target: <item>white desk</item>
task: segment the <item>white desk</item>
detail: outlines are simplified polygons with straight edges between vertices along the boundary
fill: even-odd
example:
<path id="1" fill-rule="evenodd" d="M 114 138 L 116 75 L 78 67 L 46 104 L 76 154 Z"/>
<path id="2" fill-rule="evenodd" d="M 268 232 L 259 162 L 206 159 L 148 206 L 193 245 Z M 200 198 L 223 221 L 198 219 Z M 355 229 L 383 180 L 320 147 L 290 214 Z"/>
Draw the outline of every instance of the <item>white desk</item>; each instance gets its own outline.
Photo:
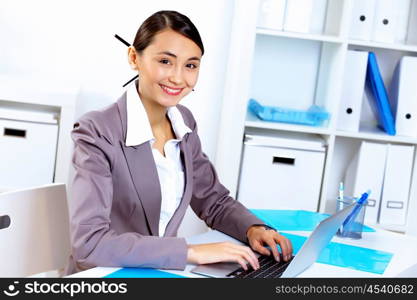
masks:
<path id="1" fill-rule="evenodd" d="M 336 236 L 332 239 L 332 242 L 344 243 L 351 245 L 389 252 L 394 254 L 390 262 L 385 271 L 382 275 L 319 263 L 315 263 L 305 271 L 298 276 L 301 277 L 394 277 L 409 267 L 417 263 L 417 238 L 408 236 L 379 229 L 375 232 L 364 232 L 362 239 L 356 240 L 340 238 Z M 186 239 L 189 244 L 193 244 L 224 241 L 234 241 L 240 244 L 241 243 L 230 237 L 220 232 L 212 230 L 206 233 L 191 237 Z M 97 267 L 85 271 L 74 274 L 68 277 L 88 277 L 101 278 L 114 272 L 122 268 Z M 185 271 L 169 270 L 169 272 L 187 277 L 196 277 L 194 278 L 204 277 L 189 272 L 196 265 L 187 264 Z M 307 236 L 312 232 L 294 231 L 282 231 L 292 234 Z"/>

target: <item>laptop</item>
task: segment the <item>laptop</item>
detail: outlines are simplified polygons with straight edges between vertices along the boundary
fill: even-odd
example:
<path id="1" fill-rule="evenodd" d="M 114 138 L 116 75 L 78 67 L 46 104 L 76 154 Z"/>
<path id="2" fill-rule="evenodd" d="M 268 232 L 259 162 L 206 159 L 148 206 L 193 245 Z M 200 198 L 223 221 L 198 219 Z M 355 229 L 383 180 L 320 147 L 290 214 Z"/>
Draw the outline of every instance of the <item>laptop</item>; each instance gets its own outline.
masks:
<path id="1" fill-rule="evenodd" d="M 301 273 L 315 262 L 323 250 L 329 243 L 343 222 L 352 211 L 357 203 L 353 203 L 320 222 L 295 256 L 288 262 L 284 262 L 282 258 L 280 262 L 276 262 L 273 256 L 266 256 L 257 254 L 259 262 L 261 266 L 258 270 L 253 270 L 251 266 L 248 266 L 248 270 L 244 271 L 238 263 L 227 262 L 199 265 L 191 270 L 193 273 L 210 277 L 221 278 L 269 278 L 294 277 Z"/>

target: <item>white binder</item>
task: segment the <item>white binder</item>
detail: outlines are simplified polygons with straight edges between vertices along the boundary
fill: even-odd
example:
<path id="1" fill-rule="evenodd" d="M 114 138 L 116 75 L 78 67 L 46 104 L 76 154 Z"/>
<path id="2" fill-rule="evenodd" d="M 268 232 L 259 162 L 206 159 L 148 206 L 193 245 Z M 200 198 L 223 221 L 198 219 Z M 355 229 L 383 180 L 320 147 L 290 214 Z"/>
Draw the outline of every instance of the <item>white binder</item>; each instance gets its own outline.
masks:
<path id="1" fill-rule="evenodd" d="M 385 225 L 405 225 L 406 221 L 407 206 L 408 202 L 411 179 L 414 151 L 414 146 L 402 145 L 395 145 L 389 144 L 388 147 L 384 183 L 383 187 L 379 223 Z"/>
<path id="2" fill-rule="evenodd" d="M 311 19 L 309 27 L 309 33 L 314 34 L 323 34 L 324 29 L 326 21 L 326 13 L 328 2 L 327 0 L 314 0 L 316 1 L 311 1 L 313 2 L 312 13 Z"/>
<path id="3" fill-rule="evenodd" d="M 407 44 L 411 44 L 413 45 L 417 44 L 417 1 L 413 0 L 412 2 L 411 0 L 411 4 L 409 12 L 409 20 L 407 38 Z"/>
<path id="4" fill-rule="evenodd" d="M 357 132 L 359 129 L 362 101 L 364 95 L 366 72 L 367 68 L 368 52 L 362 51 L 349 50 L 347 53 L 341 101 L 339 109 L 337 128 L 339 130 Z"/>
<path id="5" fill-rule="evenodd" d="M 397 0 L 395 6 L 396 25 L 395 36 L 395 43 L 405 43 L 407 37 L 407 33 L 409 20 L 409 12 L 411 3 L 410 1 L 412 0 Z"/>
<path id="6" fill-rule="evenodd" d="M 262 0 L 260 4 L 258 17 L 258 21 L 257 26 L 261 28 L 271 29 L 278 30 L 282 30 L 283 28 L 284 16 L 285 14 L 286 0 Z"/>
<path id="7" fill-rule="evenodd" d="M 360 197 L 362 193 L 371 190 L 371 193 L 368 199 L 368 203 L 365 214 L 365 220 L 367 223 L 376 224 L 378 220 L 379 207 L 380 203 L 382 187 L 384 175 L 387 148 L 385 144 L 362 141 L 360 148 L 348 167 L 345 176 L 345 191 L 348 196 Z"/>
<path id="8" fill-rule="evenodd" d="M 373 28 L 372 33 L 372 40 L 374 41 L 388 43 L 393 43 L 395 40 L 396 22 L 397 24 L 396 11 L 396 2 L 399 0 L 378 0 L 376 3 L 375 11 Z"/>
<path id="9" fill-rule="evenodd" d="M 403 56 L 396 67 L 389 90 L 389 95 L 394 116 L 395 116 L 396 134 L 402 136 L 417 137 L 417 57 Z"/>
<path id="10" fill-rule="evenodd" d="M 353 0 L 352 8 L 351 21 L 350 31 L 349 35 L 350 39 L 363 40 L 370 40 L 374 21 L 375 8 L 376 0 Z"/>
<path id="11" fill-rule="evenodd" d="M 309 0 L 287 0 L 286 10 L 285 14 L 284 23 L 284 30 L 286 31 L 297 32 L 308 33 L 310 29 L 310 25 L 313 9 L 313 1 Z"/>

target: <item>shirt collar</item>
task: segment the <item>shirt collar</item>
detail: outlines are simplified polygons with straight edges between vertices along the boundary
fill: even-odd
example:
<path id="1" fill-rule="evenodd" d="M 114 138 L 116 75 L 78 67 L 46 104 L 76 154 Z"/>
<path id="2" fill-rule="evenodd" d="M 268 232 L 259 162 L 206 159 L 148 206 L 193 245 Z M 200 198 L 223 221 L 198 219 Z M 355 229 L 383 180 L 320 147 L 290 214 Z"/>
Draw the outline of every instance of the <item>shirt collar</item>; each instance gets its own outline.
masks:
<path id="1" fill-rule="evenodd" d="M 126 146 L 136 146 L 148 141 L 155 139 L 153 135 L 151 126 L 145 109 L 140 98 L 136 88 L 136 82 L 132 83 L 127 90 L 127 130 L 125 142 Z M 188 133 L 193 132 L 185 123 L 181 113 L 176 106 L 172 106 L 167 109 L 167 115 L 170 120 L 172 127 L 177 139 L 180 140 Z"/>

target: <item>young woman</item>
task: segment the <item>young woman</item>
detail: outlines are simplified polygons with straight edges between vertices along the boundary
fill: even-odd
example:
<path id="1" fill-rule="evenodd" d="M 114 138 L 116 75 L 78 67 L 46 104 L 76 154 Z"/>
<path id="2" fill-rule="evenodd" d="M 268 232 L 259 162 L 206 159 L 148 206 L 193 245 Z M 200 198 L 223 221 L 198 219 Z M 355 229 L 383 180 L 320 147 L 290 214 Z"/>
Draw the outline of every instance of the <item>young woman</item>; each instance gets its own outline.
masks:
<path id="1" fill-rule="evenodd" d="M 204 48 L 199 33 L 189 18 L 175 11 L 159 11 L 151 16 L 140 26 L 133 44 L 128 50 L 128 60 L 131 67 L 139 73 L 139 80 L 132 84 L 117 102 L 101 110 L 87 113 L 75 123 L 72 135 L 75 145 L 73 162 L 76 172 L 70 204 L 72 253 L 67 270 L 67 274 L 98 266 L 129 267 L 145 267 L 175 269 L 184 269 L 187 263 L 201 264 L 228 261 L 238 262 L 245 270 L 248 262 L 255 270 L 260 266 L 253 251 L 280 259 L 277 244 L 281 247 L 283 260 L 288 260 L 292 253 L 292 246 L 288 239 L 266 226 L 240 203 L 229 196 L 229 191 L 219 182 L 213 166 L 202 151 L 195 120 L 187 108 L 178 104 L 182 98 L 191 92 L 196 84 Z M 184 239 L 175 236 L 188 206 L 210 227 L 223 232 L 251 246 L 249 247 L 228 242 L 188 245 Z"/>

